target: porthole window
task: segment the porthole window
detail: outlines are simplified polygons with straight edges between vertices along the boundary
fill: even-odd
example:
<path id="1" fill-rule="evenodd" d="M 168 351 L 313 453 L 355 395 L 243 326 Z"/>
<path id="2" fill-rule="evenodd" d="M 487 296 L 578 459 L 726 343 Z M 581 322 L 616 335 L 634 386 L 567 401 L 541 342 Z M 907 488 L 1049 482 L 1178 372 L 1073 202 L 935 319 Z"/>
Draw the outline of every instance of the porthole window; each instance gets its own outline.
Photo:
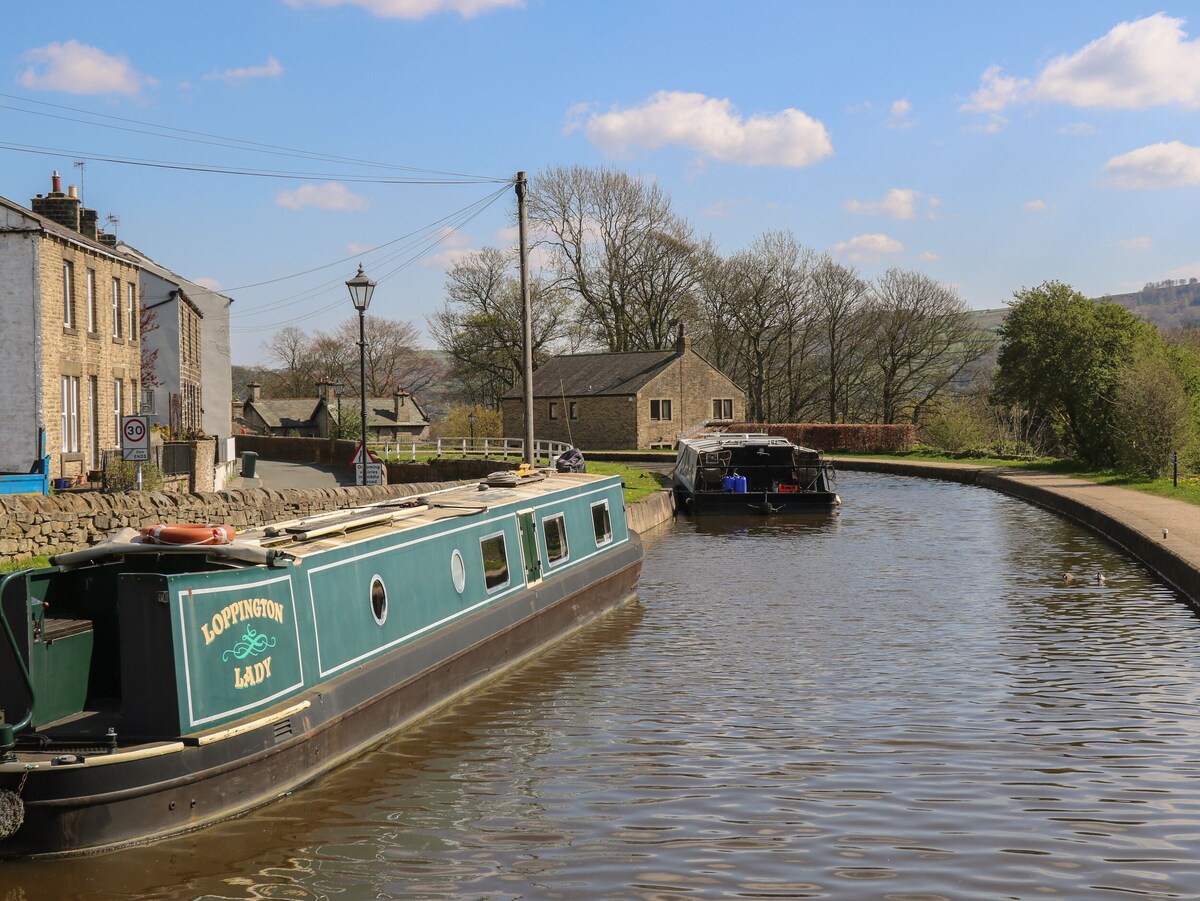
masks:
<path id="1" fill-rule="evenodd" d="M 387 616 L 387 593 L 382 578 L 378 575 L 373 575 L 370 590 L 370 603 L 373 616 L 378 625 L 383 626 Z"/>
<path id="2" fill-rule="evenodd" d="M 464 592 L 466 579 L 465 566 L 463 558 L 459 550 L 455 549 L 451 556 L 450 566 L 453 585 L 455 589 L 460 595 Z"/>

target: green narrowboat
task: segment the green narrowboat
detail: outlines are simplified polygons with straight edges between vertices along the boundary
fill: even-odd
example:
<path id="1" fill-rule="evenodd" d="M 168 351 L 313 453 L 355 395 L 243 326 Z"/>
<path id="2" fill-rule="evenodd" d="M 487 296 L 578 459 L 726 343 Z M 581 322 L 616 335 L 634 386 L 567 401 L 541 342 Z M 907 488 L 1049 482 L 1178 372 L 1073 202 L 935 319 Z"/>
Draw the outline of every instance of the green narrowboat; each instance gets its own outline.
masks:
<path id="1" fill-rule="evenodd" d="M 620 478 L 570 473 L 537 473 L 315 516 L 247 531 L 230 540 L 223 530 L 188 526 L 117 533 L 93 548 L 54 557 L 49 567 L 0 576 L 0 857 L 66 855 L 114 848 L 191 830 L 269 802 L 378 743 L 405 724 L 635 596 L 642 560 L 641 539 L 627 527 Z"/>

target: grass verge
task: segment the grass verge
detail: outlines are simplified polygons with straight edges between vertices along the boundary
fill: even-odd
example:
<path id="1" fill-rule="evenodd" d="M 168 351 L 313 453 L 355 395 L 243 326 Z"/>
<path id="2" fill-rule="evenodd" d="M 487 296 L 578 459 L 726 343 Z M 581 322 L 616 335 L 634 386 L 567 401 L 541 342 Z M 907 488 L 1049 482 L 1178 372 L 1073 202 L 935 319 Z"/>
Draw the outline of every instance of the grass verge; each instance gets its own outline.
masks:
<path id="1" fill-rule="evenodd" d="M 991 466 L 1030 471 L 1048 472 L 1071 476 L 1098 484 L 1111 485 L 1200 505 L 1200 475 L 1181 475 L 1176 486 L 1171 477 L 1155 478 L 1129 476 L 1110 469 L 1091 467 L 1074 460 L 1035 459 L 1031 460 L 1012 460 L 989 458 L 966 458 L 930 453 L 855 455 L 839 454 L 830 456 L 851 459 L 872 459 L 920 462 L 955 463 L 982 466 Z"/>
<path id="2" fill-rule="evenodd" d="M 35 557 L 18 560 L 7 558 L 0 559 L 0 573 L 4 573 L 33 568 L 39 568 L 49 566 L 49 556 L 35 556 Z"/>
<path id="3" fill-rule="evenodd" d="M 587 470 L 588 474 L 619 475 L 625 481 L 624 496 L 626 506 L 630 505 L 671 484 L 669 477 L 630 465 L 619 463 L 587 460 Z"/>

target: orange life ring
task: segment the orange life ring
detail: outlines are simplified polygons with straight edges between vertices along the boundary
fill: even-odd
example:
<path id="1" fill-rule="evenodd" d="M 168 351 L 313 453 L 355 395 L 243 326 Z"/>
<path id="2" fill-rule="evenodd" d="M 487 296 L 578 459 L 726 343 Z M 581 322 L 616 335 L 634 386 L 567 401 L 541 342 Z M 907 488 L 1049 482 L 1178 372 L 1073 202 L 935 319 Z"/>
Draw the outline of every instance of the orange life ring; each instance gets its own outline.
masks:
<path id="1" fill-rule="evenodd" d="M 148 543 L 176 546 L 226 545 L 232 542 L 236 533 L 234 527 L 226 525 L 183 523 L 185 524 L 164 524 L 143 528 L 140 533 L 143 540 Z"/>

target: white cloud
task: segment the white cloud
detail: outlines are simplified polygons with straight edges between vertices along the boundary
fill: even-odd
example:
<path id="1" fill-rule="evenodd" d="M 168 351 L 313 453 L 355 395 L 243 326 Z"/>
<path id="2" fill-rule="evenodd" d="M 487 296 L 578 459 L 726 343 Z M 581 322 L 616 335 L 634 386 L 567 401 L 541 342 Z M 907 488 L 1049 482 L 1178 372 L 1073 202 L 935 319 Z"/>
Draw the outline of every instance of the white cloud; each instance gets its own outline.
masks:
<path id="1" fill-rule="evenodd" d="M 1200 148 L 1173 141 L 1146 146 L 1110 159 L 1105 166 L 1110 185 L 1118 189 L 1133 190 L 1150 190 L 1159 188 L 1193 186 L 1200 184 Z"/>
<path id="2" fill-rule="evenodd" d="M 366 198 L 352 192 L 339 182 L 328 182 L 321 184 L 305 184 L 293 190 L 280 191 L 276 196 L 276 204 L 294 210 L 299 210 L 310 207 L 327 210 L 356 211 L 369 209 L 370 204 Z"/>
<path id="3" fill-rule="evenodd" d="M 758 114 L 743 119 L 730 100 L 712 98 L 699 93 L 660 91 L 638 106 L 601 113 L 591 113 L 582 127 L 588 140 L 610 155 L 627 155 L 637 149 L 653 150 L 668 145 L 678 145 L 723 162 L 755 166 L 805 167 L 833 153 L 829 134 L 824 125 L 799 110 L 790 108 L 769 114 Z M 576 105 L 571 112 L 579 122 L 583 112 Z"/>
<path id="4" fill-rule="evenodd" d="M 472 240 L 461 232 L 449 226 L 443 226 L 437 233 L 437 252 L 429 254 L 421 258 L 420 266 L 424 268 L 431 268 L 450 269 L 457 261 L 477 251 L 471 247 Z"/>
<path id="5" fill-rule="evenodd" d="M 936 196 L 932 196 L 927 199 L 928 209 L 926 213 L 926 218 L 930 220 L 938 220 L 942 218 L 940 210 L 943 204 L 942 200 Z"/>
<path id="6" fill-rule="evenodd" d="M 55 42 L 25 52 L 21 58 L 32 64 L 16 79 L 21 86 L 33 90 L 60 91 L 75 94 L 118 94 L 136 96 L 144 86 L 154 86 L 157 81 L 136 71 L 125 57 L 109 55 L 98 49 L 72 39 L 62 43 Z"/>
<path id="7" fill-rule="evenodd" d="M 998 66 L 989 66 L 982 75 L 980 88 L 973 94 L 968 102 L 961 105 L 960 110 L 974 112 L 998 113 L 1022 98 L 1029 84 L 1028 80 L 1000 75 L 1002 69 Z"/>
<path id="8" fill-rule="evenodd" d="M 1166 273 L 1166 276 L 1177 279 L 1191 279 L 1200 275 L 1200 262 L 1190 264 L 1177 268 Z M 1140 288 L 1141 284 L 1136 287 Z"/>
<path id="9" fill-rule="evenodd" d="M 275 57 L 271 56 L 263 66 L 242 67 L 225 70 L 219 73 L 212 73 L 204 76 L 204 80 L 219 80 L 236 81 L 254 78 L 271 77 L 277 77 L 283 74 L 284 68 Z"/>
<path id="10" fill-rule="evenodd" d="M 916 201 L 920 194 L 913 189 L 895 188 L 888 191 L 881 200 L 869 201 L 849 200 L 844 206 L 849 212 L 859 214 L 882 214 L 897 219 L 911 219 L 915 217 L 915 209 Z"/>
<path id="11" fill-rule="evenodd" d="M 884 255 L 900 253 L 903 249 L 903 245 L 897 240 L 882 233 L 874 233 L 856 236 L 847 241 L 836 244 L 832 247 L 833 252 L 856 262 L 878 262 Z"/>
<path id="12" fill-rule="evenodd" d="M 1032 101 L 1061 103 L 1077 107 L 1129 109 L 1139 110 L 1157 106 L 1177 105 L 1189 109 L 1200 109 L 1200 40 L 1188 41 L 1183 28 L 1185 20 L 1159 13 L 1131 22 L 1122 22 L 1075 53 L 1062 55 L 1050 61 L 1034 79 L 1003 76 L 999 66 L 991 66 L 983 72 L 980 88 L 960 110 L 996 114 L 1012 105 Z"/>
<path id="13" fill-rule="evenodd" d="M 191 279 L 195 284 L 213 291 L 220 291 L 222 287 L 222 283 L 218 280 L 213 278 L 202 277 L 202 278 Z"/>
<path id="14" fill-rule="evenodd" d="M 287 4 L 295 8 L 315 7 L 357 6 L 381 18 L 391 18 L 415 20 L 442 13 L 456 13 L 465 19 L 500 8 L 522 8 L 525 0 L 286 0 Z"/>
<path id="15" fill-rule="evenodd" d="M 1150 237 L 1146 236 L 1140 236 L 1122 240 L 1117 242 L 1117 246 L 1123 249 L 1134 251 L 1146 251 L 1150 249 L 1152 245 L 1152 241 Z"/>
<path id="16" fill-rule="evenodd" d="M 941 260 L 941 256 L 929 251 L 924 251 L 919 255 L 918 260 L 925 262 L 937 262 Z"/>
<path id="17" fill-rule="evenodd" d="M 1025 211 L 1036 212 L 1041 212 L 1045 210 L 1047 206 L 1044 200 L 1039 198 L 1030 200 L 1023 204 L 1023 208 Z"/>
<path id="18" fill-rule="evenodd" d="M 911 102 L 906 98 L 901 98 L 892 103 L 889 116 L 886 125 L 891 128 L 909 128 L 917 123 L 909 118 L 912 108 Z"/>
<path id="19" fill-rule="evenodd" d="M 1055 131 L 1060 135 L 1077 136 L 1097 134 L 1099 130 L 1094 126 L 1085 122 L 1068 123 Z"/>

